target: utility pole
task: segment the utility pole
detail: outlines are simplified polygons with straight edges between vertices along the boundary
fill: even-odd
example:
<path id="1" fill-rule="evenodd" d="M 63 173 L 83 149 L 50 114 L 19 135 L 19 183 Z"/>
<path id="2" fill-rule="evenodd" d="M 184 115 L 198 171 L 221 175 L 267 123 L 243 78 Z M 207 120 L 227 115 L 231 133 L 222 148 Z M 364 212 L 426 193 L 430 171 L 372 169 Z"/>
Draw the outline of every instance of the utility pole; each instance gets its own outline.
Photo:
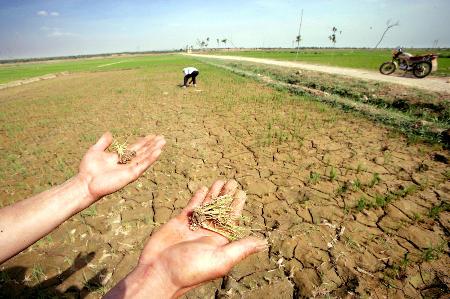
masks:
<path id="1" fill-rule="evenodd" d="M 433 48 L 437 48 L 439 40 L 437 39 L 433 41 Z"/>
<path id="2" fill-rule="evenodd" d="M 301 39 L 301 30 L 303 15 L 303 8 L 301 11 L 301 18 L 299 28 L 298 34 L 296 38 L 297 44 L 296 61 L 297 59 L 299 50 L 299 46 Z"/>

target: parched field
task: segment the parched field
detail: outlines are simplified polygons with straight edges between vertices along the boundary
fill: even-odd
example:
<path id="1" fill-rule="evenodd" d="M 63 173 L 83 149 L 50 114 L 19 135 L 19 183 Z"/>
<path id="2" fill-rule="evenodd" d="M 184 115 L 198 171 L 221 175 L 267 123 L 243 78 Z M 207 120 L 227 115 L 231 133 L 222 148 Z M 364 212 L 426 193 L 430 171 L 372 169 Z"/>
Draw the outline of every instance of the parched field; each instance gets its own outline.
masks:
<path id="1" fill-rule="evenodd" d="M 438 144 L 412 143 L 396 131 L 358 115 L 315 101 L 311 96 L 297 95 L 186 57 L 169 55 L 150 57 L 135 63 L 137 68 L 81 72 L 0 91 L 0 204 L 4 206 L 61 183 L 76 173 L 78 164 L 85 151 L 107 129 L 118 137 L 129 136 L 129 141 L 148 133 L 162 133 L 168 142 L 158 162 L 137 181 L 75 216 L 27 250 L 0 266 L 0 296 L 55 296 L 98 298 L 125 276 L 134 266 L 147 237 L 159 226 L 178 213 L 199 186 L 209 185 L 217 178 L 235 178 L 248 195 L 245 213 L 256 233 L 269 239 L 270 249 L 244 260 L 224 278 L 211 282 L 188 293 L 186 298 L 294 298 L 303 297 L 332 298 L 437 298 L 449 293 L 450 169 L 448 165 L 449 153 Z M 182 67 L 194 65 L 201 69 L 197 88 L 180 89 Z"/>

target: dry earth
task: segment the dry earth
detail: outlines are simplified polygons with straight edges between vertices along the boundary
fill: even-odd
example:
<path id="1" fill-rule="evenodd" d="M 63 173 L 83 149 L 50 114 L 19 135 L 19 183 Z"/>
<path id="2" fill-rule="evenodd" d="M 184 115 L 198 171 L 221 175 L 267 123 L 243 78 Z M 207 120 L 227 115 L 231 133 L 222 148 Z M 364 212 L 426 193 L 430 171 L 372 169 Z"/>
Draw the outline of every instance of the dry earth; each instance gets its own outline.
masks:
<path id="1" fill-rule="evenodd" d="M 444 210 L 437 219 L 429 218 L 430 208 L 449 201 L 448 152 L 423 144 L 408 145 L 404 138 L 377 124 L 321 104 L 297 98 L 241 77 L 200 64 L 202 72 L 199 88 L 177 88 L 179 67 L 166 72 L 123 71 L 69 75 L 0 91 L 0 103 L 2 115 L 0 168 L 5 170 L 0 178 L 0 197 L 2 205 L 13 202 L 63 181 L 74 173 L 85 150 L 104 131 L 112 128 L 114 134 L 138 136 L 151 132 L 165 134 L 168 143 L 159 161 L 143 177 L 123 190 L 100 200 L 94 207 L 73 217 L 44 239 L 1 266 L 0 279 L 2 296 L 42 296 L 49 293 L 72 298 L 97 298 L 126 275 L 135 264 L 147 236 L 181 209 L 199 185 L 209 185 L 217 178 L 235 178 L 249 195 L 245 210 L 255 228 L 267 227 L 261 234 L 270 240 L 270 249 L 248 258 L 233 269 L 227 277 L 211 282 L 188 293 L 186 298 L 290 298 L 307 297 L 330 298 L 438 298 L 448 292 L 450 277 L 448 249 L 450 212 Z M 384 207 L 376 206 L 377 199 L 392 199 Z M 22 130 L 11 127 L 22 123 Z"/>
<path id="2" fill-rule="evenodd" d="M 448 78 L 429 78 L 419 79 L 412 77 L 393 75 L 389 76 L 383 75 L 377 72 L 349 68 L 337 67 L 298 62 L 284 61 L 248 57 L 217 55 L 188 54 L 183 54 L 188 56 L 227 60 L 244 61 L 292 68 L 296 68 L 313 71 L 317 71 L 331 74 L 342 75 L 362 79 L 379 81 L 404 85 L 406 86 L 419 88 L 431 91 L 450 93 L 450 86 Z"/>

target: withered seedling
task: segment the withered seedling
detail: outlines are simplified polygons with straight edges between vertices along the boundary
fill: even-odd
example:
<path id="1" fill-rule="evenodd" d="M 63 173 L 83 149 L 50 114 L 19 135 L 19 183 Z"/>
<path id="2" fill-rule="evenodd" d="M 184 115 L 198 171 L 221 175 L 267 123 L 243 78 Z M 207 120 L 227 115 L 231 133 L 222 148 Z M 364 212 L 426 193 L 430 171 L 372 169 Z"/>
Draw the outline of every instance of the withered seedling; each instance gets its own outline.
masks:
<path id="1" fill-rule="evenodd" d="M 118 154 L 119 158 L 118 164 L 126 164 L 133 159 L 136 155 L 136 151 L 131 151 L 127 149 L 128 146 L 127 141 L 121 143 L 115 139 L 112 145 L 113 150 Z"/>
<path id="2" fill-rule="evenodd" d="M 230 195 L 224 195 L 216 198 L 208 203 L 195 208 L 192 214 L 189 218 L 190 228 L 192 230 L 196 230 L 200 228 L 208 229 L 221 235 L 232 241 L 242 238 L 246 235 L 247 229 L 240 225 L 241 220 L 244 220 L 243 217 L 235 214 L 231 205 L 233 201 L 233 197 Z"/>

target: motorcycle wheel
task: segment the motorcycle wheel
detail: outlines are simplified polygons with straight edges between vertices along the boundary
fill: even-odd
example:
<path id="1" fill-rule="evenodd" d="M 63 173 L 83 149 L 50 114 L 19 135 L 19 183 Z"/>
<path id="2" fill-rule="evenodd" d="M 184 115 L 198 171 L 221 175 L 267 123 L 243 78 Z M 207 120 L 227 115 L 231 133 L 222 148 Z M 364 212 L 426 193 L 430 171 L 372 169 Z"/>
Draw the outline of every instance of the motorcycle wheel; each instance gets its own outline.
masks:
<path id="1" fill-rule="evenodd" d="M 415 77 L 419 78 L 423 78 L 430 74 L 432 69 L 432 66 L 430 62 L 423 61 L 414 65 L 413 69 L 413 73 Z"/>
<path id="2" fill-rule="evenodd" d="M 379 69 L 380 73 L 385 74 L 383 75 L 388 75 L 394 73 L 396 69 L 396 65 L 392 62 L 386 62 L 382 64 Z"/>

